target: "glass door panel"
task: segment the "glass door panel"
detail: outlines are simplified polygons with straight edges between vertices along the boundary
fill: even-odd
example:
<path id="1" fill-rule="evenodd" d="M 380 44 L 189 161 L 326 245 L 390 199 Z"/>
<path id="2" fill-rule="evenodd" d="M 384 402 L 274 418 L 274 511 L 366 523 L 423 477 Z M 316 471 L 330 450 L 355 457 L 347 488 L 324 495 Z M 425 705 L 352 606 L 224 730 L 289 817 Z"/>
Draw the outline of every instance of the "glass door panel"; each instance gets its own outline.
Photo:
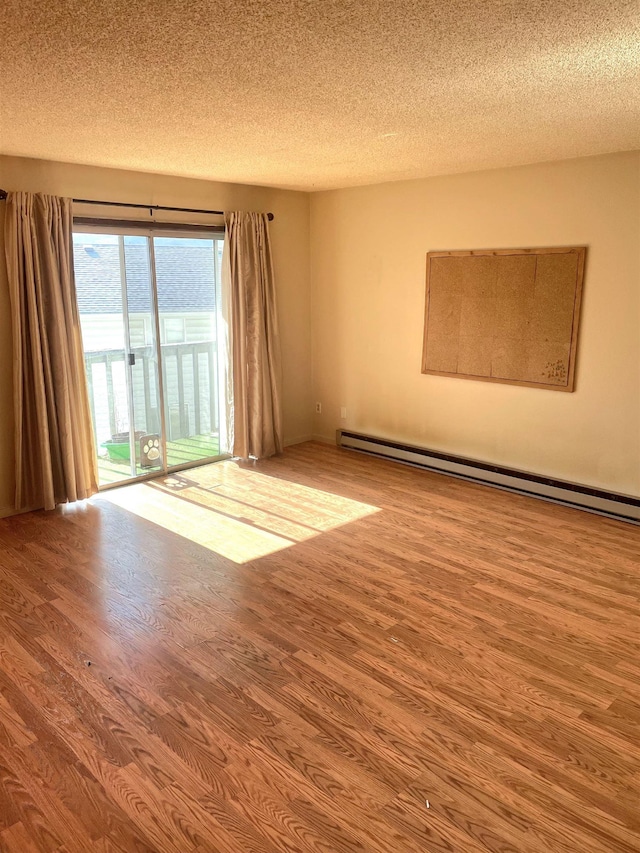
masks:
<path id="1" fill-rule="evenodd" d="M 149 238 L 126 235 L 74 232 L 74 270 L 85 357 L 85 365 L 98 461 L 99 486 L 110 485 L 162 468 L 163 463 L 160 394 L 155 327 L 155 316 L 149 250 Z"/>
<path id="2" fill-rule="evenodd" d="M 163 377 L 167 468 L 217 458 L 220 454 L 218 352 L 217 332 L 220 306 L 220 276 L 222 240 L 213 238 L 173 237 L 153 237 L 156 276 Z"/>
<path id="3" fill-rule="evenodd" d="M 150 252 L 150 238 L 145 236 L 127 235 L 123 237 L 127 299 L 126 325 L 128 337 L 128 365 L 130 373 L 130 407 L 135 453 L 132 457 L 135 461 L 134 477 L 164 469 L 164 447 L 162 423 L 161 392 L 159 380 L 157 337 L 155 303 Z"/>

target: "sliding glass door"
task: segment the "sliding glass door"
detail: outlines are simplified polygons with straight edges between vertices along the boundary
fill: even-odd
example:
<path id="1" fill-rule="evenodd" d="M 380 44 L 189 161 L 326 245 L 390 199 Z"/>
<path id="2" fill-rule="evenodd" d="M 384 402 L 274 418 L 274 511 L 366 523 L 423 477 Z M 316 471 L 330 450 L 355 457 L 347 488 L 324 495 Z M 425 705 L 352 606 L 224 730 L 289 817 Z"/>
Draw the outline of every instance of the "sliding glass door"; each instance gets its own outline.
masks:
<path id="1" fill-rule="evenodd" d="M 220 458 L 223 450 L 220 444 L 220 371 L 224 368 L 218 348 L 220 317 L 220 275 L 222 236 L 190 237 L 148 233 L 105 233 L 94 230 L 74 231 L 74 265 L 100 482 L 104 486 Z"/>
<path id="2" fill-rule="evenodd" d="M 167 441 L 167 466 L 172 467 L 220 455 L 219 402 L 219 361 L 217 339 L 219 320 L 222 240 L 156 236 L 153 240 L 157 287 Z"/>

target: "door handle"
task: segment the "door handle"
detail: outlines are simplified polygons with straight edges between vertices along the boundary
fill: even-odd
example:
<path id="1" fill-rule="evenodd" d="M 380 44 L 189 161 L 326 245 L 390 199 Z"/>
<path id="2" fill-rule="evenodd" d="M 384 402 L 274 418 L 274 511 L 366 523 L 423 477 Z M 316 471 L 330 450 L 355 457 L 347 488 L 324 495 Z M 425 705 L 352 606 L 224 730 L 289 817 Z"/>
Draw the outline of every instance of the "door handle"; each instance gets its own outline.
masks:
<path id="1" fill-rule="evenodd" d="M 129 366 L 134 366 L 136 363 L 136 357 L 134 353 L 130 352 L 129 354 L 128 352 L 128 362 Z"/>

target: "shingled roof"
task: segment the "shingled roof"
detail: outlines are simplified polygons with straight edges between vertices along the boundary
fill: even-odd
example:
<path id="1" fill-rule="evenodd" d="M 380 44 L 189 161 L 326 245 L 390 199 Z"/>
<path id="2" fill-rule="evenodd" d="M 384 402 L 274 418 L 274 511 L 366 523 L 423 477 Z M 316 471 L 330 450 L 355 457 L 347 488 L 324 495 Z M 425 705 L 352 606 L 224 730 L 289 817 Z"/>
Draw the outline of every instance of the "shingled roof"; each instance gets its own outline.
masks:
<path id="1" fill-rule="evenodd" d="M 217 260 L 210 242 L 201 240 L 187 240 L 173 244 L 156 241 L 155 246 L 159 312 L 180 313 L 216 310 L 215 268 Z M 94 243 L 90 240 L 84 245 L 76 239 L 74 247 L 74 265 L 77 297 L 80 314 L 120 314 L 122 310 L 119 251 L 118 244 Z M 129 311 L 133 313 L 147 313 L 150 309 L 149 265 L 146 244 L 126 245 L 126 264 Z"/>

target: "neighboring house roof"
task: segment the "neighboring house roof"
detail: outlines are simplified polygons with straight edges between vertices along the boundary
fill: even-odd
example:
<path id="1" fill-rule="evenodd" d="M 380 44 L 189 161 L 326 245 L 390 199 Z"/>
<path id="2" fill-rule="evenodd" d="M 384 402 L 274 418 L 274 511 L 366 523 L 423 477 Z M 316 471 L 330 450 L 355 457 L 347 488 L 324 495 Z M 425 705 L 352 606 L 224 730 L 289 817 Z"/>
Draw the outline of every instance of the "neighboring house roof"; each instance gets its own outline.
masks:
<path id="1" fill-rule="evenodd" d="M 188 245 L 154 245 L 159 308 L 160 312 L 179 313 L 197 311 L 213 311 L 216 307 L 215 269 L 216 259 L 209 242 L 194 246 L 195 240 Z M 80 314 L 121 314 L 122 308 L 119 250 L 118 246 L 104 243 L 92 243 L 88 241 L 86 247 L 76 242 L 74 246 L 74 264 L 77 298 Z M 150 309 L 149 265 L 146 245 L 126 245 L 126 271 L 129 313 L 147 313 Z"/>

